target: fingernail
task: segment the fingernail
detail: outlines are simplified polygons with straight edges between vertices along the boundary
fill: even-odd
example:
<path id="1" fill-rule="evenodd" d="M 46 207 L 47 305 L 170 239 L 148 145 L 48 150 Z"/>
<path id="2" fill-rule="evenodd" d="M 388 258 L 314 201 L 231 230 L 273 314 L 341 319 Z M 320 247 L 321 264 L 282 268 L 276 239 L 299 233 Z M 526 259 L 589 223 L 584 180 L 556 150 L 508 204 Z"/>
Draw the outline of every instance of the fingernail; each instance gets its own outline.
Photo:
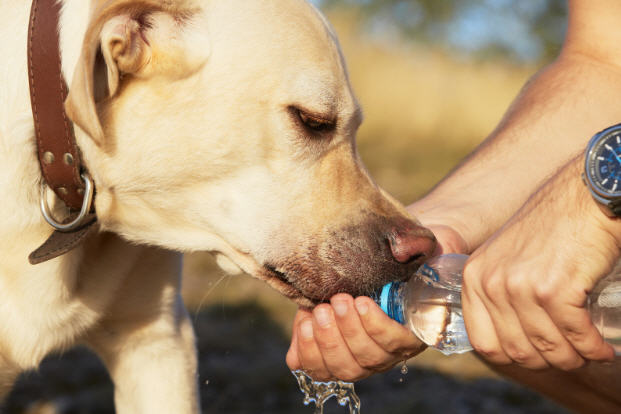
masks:
<path id="1" fill-rule="evenodd" d="M 332 305 L 336 314 L 339 316 L 345 316 L 348 310 L 348 303 L 344 301 L 335 301 Z"/>
<path id="2" fill-rule="evenodd" d="M 324 328 L 331 324 L 331 316 L 329 311 L 325 308 L 319 308 L 315 310 L 314 315 L 317 322 L 320 326 Z"/>
<path id="3" fill-rule="evenodd" d="M 366 303 L 357 301 L 355 304 L 357 310 L 360 315 L 366 315 L 368 311 L 368 306 Z"/>
<path id="4" fill-rule="evenodd" d="M 313 337 L 313 330 L 312 321 L 309 319 L 305 319 L 307 320 L 302 321 L 300 325 L 300 331 L 302 336 L 306 339 L 312 339 Z"/>

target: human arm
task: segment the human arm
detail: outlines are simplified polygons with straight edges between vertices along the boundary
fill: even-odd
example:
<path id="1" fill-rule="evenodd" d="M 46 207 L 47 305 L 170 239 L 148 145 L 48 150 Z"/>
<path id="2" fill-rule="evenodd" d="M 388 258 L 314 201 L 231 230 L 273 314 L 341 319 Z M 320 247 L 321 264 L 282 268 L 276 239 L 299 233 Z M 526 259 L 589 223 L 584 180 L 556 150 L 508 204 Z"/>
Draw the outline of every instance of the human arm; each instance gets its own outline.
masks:
<path id="1" fill-rule="evenodd" d="M 608 359 L 612 352 L 594 329 L 583 307 L 586 294 L 618 257 L 618 247 L 609 233 L 617 221 L 606 221 L 606 227 L 601 224 L 601 213 L 580 181 L 581 157 L 576 158 L 562 169 L 556 177 L 544 181 L 575 154 L 583 153 L 588 139 L 596 132 L 618 122 L 621 105 L 618 101 L 620 78 L 619 60 L 621 39 L 606 28 L 621 16 L 620 3 L 603 0 L 591 2 L 570 1 L 570 23 L 563 51 L 558 59 L 534 79 L 524 90 L 491 137 L 461 166 L 425 198 L 411 207 L 424 221 L 448 223 L 463 235 L 471 251 L 485 242 L 474 254 L 466 268 L 464 287 L 464 313 L 469 335 L 475 347 L 488 361 L 499 364 L 514 362 L 529 368 L 555 367 L 569 369 L 581 365 L 584 359 Z M 503 224 L 543 180 L 546 184 L 501 228 Z M 572 232 L 579 226 L 585 230 L 581 238 Z M 555 289 L 557 294 L 551 298 L 546 297 Z M 587 263 L 589 268 L 576 268 Z"/>
<path id="2" fill-rule="evenodd" d="M 621 101 L 621 33 L 608 28 L 615 27 L 621 15 L 621 3 L 615 0 L 573 1 L 568 2 L 570 11 L 568 29 L 561 53 L 555 61 L 541 70 L 526 84 L 497 127 L 479 147 L 425 197 L 408 207 L 411 213 L 426 225 L 443 224 L 459 231 L 471 252 L 482 243 L 510 217 L 542 182 L 570 159 L 583 150 L 589 138 L 596 132 L 620 121 Z"/>
<path id="3" fill-rule="evenodd" d="M 578 156 L 569 162 L 555 175 L 549 179 L 501 229 L 473 253 L 465 268 L 462 296 L 463 313 L 469 338 L 475 350 L 490 362 L 497 364 L 516 363 L 524 367 L 534 369 L 551 366 L 566 370 L 580 367 L 586 360 L 610 360 L 614 354 L 612 347 L 604 342 L 591 321 L 585 306 L 587 294 L 601 278 L 610 272 L 619 258 L 621 245 L 621 219 L 608 217 L 592 198 L 579 176 L 583 170 L 584 156 Z"/>

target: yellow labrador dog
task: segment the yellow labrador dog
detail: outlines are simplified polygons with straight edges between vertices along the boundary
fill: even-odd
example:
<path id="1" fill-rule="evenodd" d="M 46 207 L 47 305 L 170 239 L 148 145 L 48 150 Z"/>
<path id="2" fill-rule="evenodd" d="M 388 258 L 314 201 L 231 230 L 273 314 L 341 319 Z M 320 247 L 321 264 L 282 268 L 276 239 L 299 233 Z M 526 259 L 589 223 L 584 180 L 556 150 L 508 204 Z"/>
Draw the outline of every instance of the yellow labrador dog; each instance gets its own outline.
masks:
<path id="1" fill-rule="evenodd" d="M 95 206 L 101 231 L 68 254 L 33 267 L 26 257 L 52 232 L 38 208 L 41 174 L 36 155 L 32 113 L 29 100 L 26 46 L 30 1 L 5 0 L 0 3 L 0 193 L 0 396 L 7 393 L 19 371 L 36 367 L 47 353 L 81 343 L 89 345 L 103 359 L 114 381 L 117 413 L 197 413 L 196 355 L 192 328 L 179 294 L 180 252 L 215 251 L 221 266 L 233 272 L 245 271 L 265 281 L 299 304 L 312 305 L 340 291 L 364 295 L 389 280 L 404 278 L 434 250 L 434 236 L 409 218 L 404 208 L 377 187 L 363 168 L 353 143 L 362 115 L 349 83 L 334 33 L 319 12 L 304 0 L 63 0 L 59 26 L 62 72 L 71 88 L 64 107 L 75 125 L 77 141 L 85 164 L 96 185 Z M 62 202 L 55 202 L 54 215 L 64 215 Z"/>

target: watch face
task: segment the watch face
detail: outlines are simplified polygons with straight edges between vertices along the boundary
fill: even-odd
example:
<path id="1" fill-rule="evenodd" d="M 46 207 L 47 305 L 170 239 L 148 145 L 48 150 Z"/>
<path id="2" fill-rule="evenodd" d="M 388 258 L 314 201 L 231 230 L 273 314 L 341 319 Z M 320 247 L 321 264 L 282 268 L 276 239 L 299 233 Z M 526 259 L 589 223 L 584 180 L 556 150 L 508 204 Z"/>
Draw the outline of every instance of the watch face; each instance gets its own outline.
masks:
<path id="1" fill-rule="evenodd" d="M 593 185 L 593 189 L 605 197 L 615 196 L 621 196 L 621 127 L 616 127 L 604 131 L 596 136 L 592 142 L 591 147 L 588 153 L 586 162 L 588 177 Z"/>

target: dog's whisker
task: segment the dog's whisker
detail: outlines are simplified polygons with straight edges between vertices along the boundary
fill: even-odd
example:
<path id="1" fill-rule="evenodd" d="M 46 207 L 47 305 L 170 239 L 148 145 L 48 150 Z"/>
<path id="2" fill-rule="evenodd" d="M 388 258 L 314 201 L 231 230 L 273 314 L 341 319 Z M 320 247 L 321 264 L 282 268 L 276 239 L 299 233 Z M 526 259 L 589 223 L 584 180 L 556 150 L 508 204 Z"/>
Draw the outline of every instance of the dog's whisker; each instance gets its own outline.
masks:
<path id="1" fill-rule="evenodd" d="M 224 273 L 220 278 L 216 280 L 202 297 L 197 307 L 195 312 L 194 321 L 196 322 L 198 315 L 202 309 L 203 306 L 207 298 L 223 280 L 231 276 Z"/>

